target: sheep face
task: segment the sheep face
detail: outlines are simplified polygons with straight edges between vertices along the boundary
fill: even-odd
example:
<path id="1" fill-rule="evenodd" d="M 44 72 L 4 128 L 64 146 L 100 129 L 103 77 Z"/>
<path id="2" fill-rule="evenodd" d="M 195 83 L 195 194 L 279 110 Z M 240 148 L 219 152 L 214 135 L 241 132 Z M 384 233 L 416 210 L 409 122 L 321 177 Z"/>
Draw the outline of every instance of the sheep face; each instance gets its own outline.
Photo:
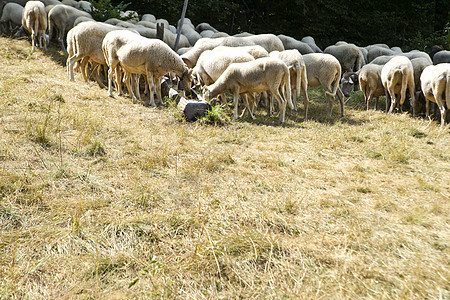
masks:
<path id="1" fill-rule="evenodd" d="M 358 84 L 358 76 L 356 73 L 352 73 L 347 75 L 345 73 L 343 77 L 342 76 L 341 83 L 342 87 L 341 88 L 343 93 L 345 97 L 350 97 L 351 93 L 351 91 L 355 89 L 355 88 Z"/>

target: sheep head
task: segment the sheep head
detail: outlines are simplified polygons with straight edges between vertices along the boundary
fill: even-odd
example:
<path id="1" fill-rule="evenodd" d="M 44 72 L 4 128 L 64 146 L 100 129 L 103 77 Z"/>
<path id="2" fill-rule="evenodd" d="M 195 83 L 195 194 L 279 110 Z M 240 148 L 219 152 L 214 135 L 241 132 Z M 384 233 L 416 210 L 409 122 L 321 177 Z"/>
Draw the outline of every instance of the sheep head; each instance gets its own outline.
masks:
<path id="1" fill-rule="evenodd" d="M 345 97 L 350 97 L 351 93 L 351 92 L 358 84 L 358 73 L 352 72 L 345 72 L 342 77 L 341 81 L 340 82 L 342 86 L 342 91 Z"/>

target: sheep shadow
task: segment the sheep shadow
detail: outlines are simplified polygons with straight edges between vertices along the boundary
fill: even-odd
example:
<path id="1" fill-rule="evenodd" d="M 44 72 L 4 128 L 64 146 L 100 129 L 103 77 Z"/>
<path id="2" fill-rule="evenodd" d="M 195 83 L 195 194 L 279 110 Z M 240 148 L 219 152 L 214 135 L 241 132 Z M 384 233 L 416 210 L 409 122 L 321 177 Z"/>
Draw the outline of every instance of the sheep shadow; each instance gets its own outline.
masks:
<path id="1" fill-rule="evenodd" d="M 43 52 L 46 56 L 50 58 L 59 65 L 63 66 L 61 67 L 66 67 L 66 65 L 68 54 L 64 52 L 58 47 L 55 45 L 51 44 L 47 47 L 47 51 Z"/>

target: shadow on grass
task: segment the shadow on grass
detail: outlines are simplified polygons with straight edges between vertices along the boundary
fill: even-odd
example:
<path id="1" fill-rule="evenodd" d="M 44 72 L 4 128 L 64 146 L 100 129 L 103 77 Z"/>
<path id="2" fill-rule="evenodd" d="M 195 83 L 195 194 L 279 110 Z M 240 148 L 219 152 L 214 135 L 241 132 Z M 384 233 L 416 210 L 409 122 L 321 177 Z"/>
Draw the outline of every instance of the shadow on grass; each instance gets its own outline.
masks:
<path id="1" fill-rule="evenodd" d="M 47 50 L 48 51 L 44 52 L 46 56 L 50 57 L 52 60 L 63 67 L 66 67 L 67 55 L 67 54 L 62 51 L 59 46 L 53 43 L 51 43 L 47 49 Z"/>

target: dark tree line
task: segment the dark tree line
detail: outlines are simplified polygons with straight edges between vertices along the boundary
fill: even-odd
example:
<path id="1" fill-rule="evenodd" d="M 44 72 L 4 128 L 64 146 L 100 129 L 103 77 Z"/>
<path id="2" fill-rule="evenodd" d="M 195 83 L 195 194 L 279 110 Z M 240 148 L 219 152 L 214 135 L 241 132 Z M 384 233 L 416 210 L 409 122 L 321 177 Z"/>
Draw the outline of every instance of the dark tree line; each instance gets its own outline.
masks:
<path id="1" fill-rule="evenodd" d="M 233 0 L 229 1 L 209 0 L 190 0 L 186 15 L 195 24 L 207 22 L 219 30 L 232 34 L 240 32 L 286 34 L 298 39 L 308 35 L 313 36 L 319 46 L 323 48 L 340 40 L 355 43 L 362 46 L 375 43 L 385 43 L 391 46 L 399 46 L 406 49 L 413 49 L 426 50 L 433 44 L 440 44 L 448 49 L 450 44 L 450 21 L 449 16 L 450 0 L 380 0 L 376 1 L 360 0 L 345 1 L 331 0 L 317 0 L 313 1 L 305 0 Z M 174 25 L 180 17 L 184 0 L 142 0 L 131 2 L 127 9 L 136 10 L 139 14 L 152 13 L 158 18 L 164 18 Z M 116 5 L 122 1 L 111 1 Z"/>

